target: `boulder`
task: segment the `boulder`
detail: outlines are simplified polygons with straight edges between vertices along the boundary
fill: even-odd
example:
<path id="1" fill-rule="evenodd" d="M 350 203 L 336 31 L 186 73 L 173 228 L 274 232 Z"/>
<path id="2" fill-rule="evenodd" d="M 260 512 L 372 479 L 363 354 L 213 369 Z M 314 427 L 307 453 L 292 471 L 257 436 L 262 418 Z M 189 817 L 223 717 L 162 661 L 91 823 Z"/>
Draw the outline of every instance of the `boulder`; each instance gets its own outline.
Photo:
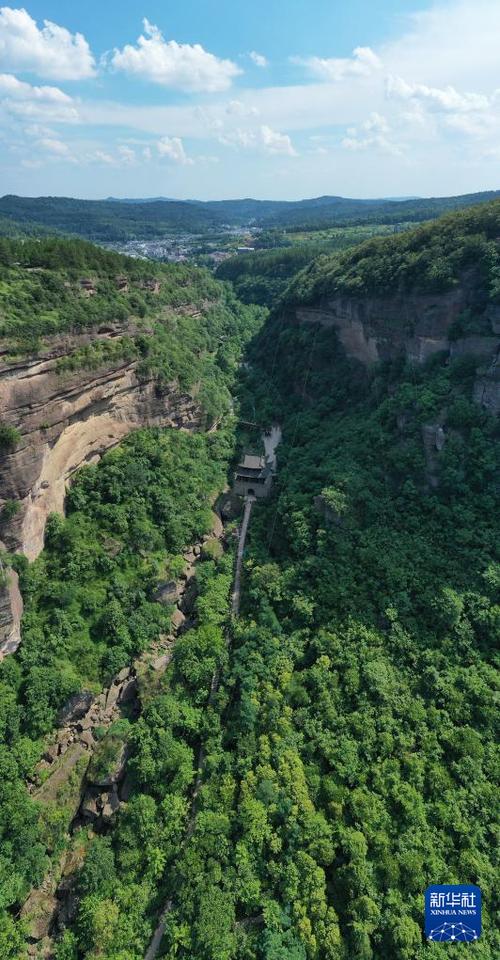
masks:
<path id="1" fill-rule="evenodd" d="M 120 801 L 117 794 L 114 792 L 110 794 L 109 793 L 107 801 L 104 805 L 102 811 L 102 817 L 105 822 L 109 822 L 115 814 L 116 814 L 120 807 Z"/>
<path id="2" fill-rule="evenodd" d="M 213 513 L 213 517 L 212 536 L 218 539 L 222 538 L 224 533 L 224 529 L 223 524 L 221 518 L 217 513 Z"/>
<path id="3" fill-rule="evenodd" d="M 46 749 L 43 755 L 43 759 L 48 763 L 51 764 L 55 761 L 59 754 L 59 744 L 54 744 Z"/>
<path id="4" fill-rule="evenodd" d="M 91 820 L 96 820 L 99 815 L 99 811 L 97 803 L 97 799 L 90 791 L 87 792 L 81 805 L 81 813 L 84 818 Z"/>
<path id="5" fill-rule="evenodd" d="M 77 724 L 77 730 L 80 732 L 88 730 L 93 726 L 93 719 L 88 715 L 83 718 Z"/>
<path id="6" fill-rule="evenodd" d="M 65 726 L 66 724 L 76 722 L 85 716 L 94 701 L 94 697 L 92 693 L 88 691 L 83 691 L 73 695 L 60 710 L 57 719 L 58 726 Z"/>
<path id="7" fill-rule="evenodd" d="M 175 604 L 179 597 L 180 593 L 180 587 L 176 580 L 171 580 L 165 581 L 159 584 L 154 596 L 154 600 L 166 605 Z"/>
<path id="8" fill-rule="evenodd" d="M 113 707 L 114 707 L 118 700 L 120 692 L 120 688 L 112 684 L 107 693 L 106 700 L 106 710 L 108 710 Z"/>
<path id="9" fill-rule="evenodd" d="M 137 690 L 137 678 L 133 677 L 126 681 L 120 689 L 119 702 L 124 703 L 130 702 L 136 696 Z"/>
<path id="10" fill-rule="evenodd" d="M 177 631 L 184 623 L 186 619 L 185 615 L 180 609 L 176 608 L 172 615 L 172 624 Z"/>
<path id="11" fill-rule="evenodd" d="M 44 939 L 49 933 L 58 906 L 58 902 L 50 890 L 45 890 L 42 885 L 42 888 L 34 890 L 30 895 L 21 910 L 21 918 L 26 921 L 28 935 L 31 940 L 40 941 Z"/>
<path id="12" fill-rule="evenodd" d="M 170 662 L 172 658 L 172 652 L 168 651 L 155 658 L 151 663 L 152 669 L 156 672 L 163 672 L 166 668 Z"/>
<path id="13" fill-rule="evenodd" d="M 130 673 L 130 667 L 125 667 L 115 676 L 113 683 L 116 685 L 120 685 L 129 677 Z"/>

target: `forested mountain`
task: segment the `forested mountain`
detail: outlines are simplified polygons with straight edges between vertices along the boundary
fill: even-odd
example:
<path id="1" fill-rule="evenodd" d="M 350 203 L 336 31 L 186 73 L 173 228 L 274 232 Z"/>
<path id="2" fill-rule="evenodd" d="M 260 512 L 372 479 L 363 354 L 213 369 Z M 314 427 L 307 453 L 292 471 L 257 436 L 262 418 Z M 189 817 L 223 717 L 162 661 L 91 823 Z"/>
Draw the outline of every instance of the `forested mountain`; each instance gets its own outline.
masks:
<path id="1" fill-rule="evenodd" d="M 373 235 L 390 233 L 394 228 L 382 225 L 360 226 L 351 226 L 329 230 L 327 237 L 323 238 L 321 233 L 315 231 L 306 235 L 306 239 L 298 239 L 293 243 L 282 233 L 277 230 L 262 233 L 258 239 L 259 249 L 224 260 L 217 268 L 216 275 L 220 280 L 230 280 L 239 299 L 246 303 L 256 303 L 272 308 L 283 295 L 292 278 L 302 269 L 314 261 L 321 255 L 348 248 L 362 242 Z M 269 248 L 264 247 L 265 243 L 269 243 Z"/>
<path id="2" fill-rule="evenodd" d="M 12 222 L 14 228 L 29 231 L 42 226 L 53 231 L 81 236 L 94 241 L 121 241 L 133 238 L 150 239 L 174 232 L 205 233 L 223 225 L 244 226 L 250 223 L 264 227 L 317 230 L 328 226 L 341 225 L 416 222 L 437 217 L 447 211 L 492 200 L 499 196 L 499 190 L 453 197 L 396 201 L 348 199 L 328 196 L 309 200 L 293 201 L 230 200 L 205 202 L 199 201 L 150 200 L 146 201 L 84 200 L 59 197 L 28 198 L 9 195 L 0 198 L 0 218 Z"/>
<path id="3" fill-rule="evenodd" d="M 257 200 L 213 201 L 204 204 L 205 208 L 221 214 L 228 220 L 241 222 L 253 219 L 256 223 L 269 227 L 275 226 L 290 229 L 320 229 L 328 225 L 345 225 L 349 224 L 416 222 L 437 217 L 448 211 L 496 199 L 500 196 L 500 191 L 489 191 L 482 193 L 440 198 L 421 198 L 406 200 L 369 199 L 365 200 L 328 196 L 298 201 L 263 201 Z"/>
<path id="4" fill-rule="evenodd" d="M 93 241 L 118 241 L 138 237 L 146 239 L 158 237 L 171 232 L 206 232 L 221 223 L 220 218 L 205 207 L 177 201 L 157 201 L 133 204 L 104 200 L 95 201 L 58 197 L 31 198 L 12 196 L 5 196 L 0 199 L 0 217 L 13 220 L 14 224 L 26 230 L 41 226 L 60 233 L 80 236 Z"/>
<path id="5" fill-rule="evenodd" d="M 44 550 L 35 562 L 4 556 L 19 572 L 25 608 L 20 649 L 0 663 L 2 904 L 0 954 L 8 960 L 25 960 L 30 937 L 60 960 L 143 960 L 161 916 L 161 946 L 152 956 L 181 960 L 424 960 L 450 947 L 423 941 L 423 893 L 428 883 L 476 883 L 483 892 L 483 936 L 467 947 L 478 960 L 497 959 L 495 829 L 498 824 L 495 649 L 500 638 L 500 385 L 497 362 L 500 345 L 500 204 L 493 202 L 402 234 L 321 256 L 295 275 L 270 314 L 237 303 L 229 290 L 203 272 L 113 260 L 82 243 L 47 245 L 38 289 L 38 268 L 27 272 L 20 247 L 3 246 L 2 317 L 17 351 L 39 348 L 49 328 L 48 312 L 66 337 L 89 327 L 67 302 L 83 270 L 92 278 L 108 326 L 121 303 L 136 322 L 142 313 L 133 299 L 147 270 L 161 281 L 159 294 L 147 293 L 142 320 L 156 323 L 147 338 L 155 385 L 178 376 L 196 401 L 198 380 L 221 401 L 195 434 L 158 428 L 141 430 L 74 477 L 67 498 L 67 517 L 50 517 Z M 71 788 L 48 801 L 50 779 L 65 765 L 57 751 L 49 766 L 58 710 L 82 687 L 107 702 L 134 660 L 135 697 L 106 728 L 80 726 L 95 751 L 89 769 L 96 786 L 70 835 Z M 210 538 L 211 507 L 241 449 L 259 451 L 260 431 L 275 422 L 284 430 L 272 496 L 254 505 L 244 566 L 240 617 L 230 616 L 236 505 L 229 497 L 225 530 Z M 181 627 L 157 669 L 142 659 L 171 631 L 172 596 L 188 556 L 195 569 Z M 14 305 L 24 289 L 32 297 L 34 321 Z M 18 913 L 32 883 L 40 884 L 28 910 Z M 112 771 L 122 765 L 127 777 L 115 791 Z M 116 292 L 116 275 L 128 276 L 128 292 Z M 274 251 L 264 261 L 263 277 L 272 278 Z M 20 352 L 8 358 L 11 380 Z M 3 438 L 9 452 L 18 440 Z"/>

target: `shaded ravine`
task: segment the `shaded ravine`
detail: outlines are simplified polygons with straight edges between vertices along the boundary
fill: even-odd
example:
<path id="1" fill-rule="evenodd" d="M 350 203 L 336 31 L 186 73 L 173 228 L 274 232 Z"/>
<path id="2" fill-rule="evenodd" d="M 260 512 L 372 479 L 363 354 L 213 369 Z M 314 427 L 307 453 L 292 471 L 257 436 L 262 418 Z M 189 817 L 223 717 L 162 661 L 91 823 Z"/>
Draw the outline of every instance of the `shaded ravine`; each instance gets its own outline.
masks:
<path id="1" fill-rule="evenodd" d="M 239 532 L 232 597 L 231 610 L 233 618 L 238 616 L 241 590 L 241 570 L 245 544 L 252 508 L 255 501 L 255 497 L 246 497 L 245 502 L 244 513 Z M 205 761 L 205 751 L 202 743 L 199 749 L 197 760 L 197 773 L 191 797 L 190 813 L 183 845 L 191 838 L 195 826 L 197 811 L 197 798 L 202 784 Z M 166 902 L 159 917 L 158 923 L 149 946 L 145 955 L 145 960 L 155 960 L 161 945 L 166 927 L 167 919 L 174 905 L 173 899 L 169 898 Z M 212 703 L 218 691 L 220 683 L 220 667 L 217 666 L 212 676 L 207 706 Z M 229 648 L 231 641 L 229 629 L 226 634 L 226 643 Z"/>
<path id="2" fill-rule="evenodd" d="M 248 495 L 245 499 L 243 518 L 239 529 L 234 578 L 231 599 L 231 614 L 233 620 L 238 618 L 239 614 L 241 595 L 241 576 L 246 539 L 253 506 L 256 498 Z M 190 814 L 185 835 L 184 844 L 190 839 L 194 830 L 197 812 L 197 800 L 203 779 L 205 756 L 203 745 L 201 743 L 197 760 L 197 773 L 191 799 Z M 157 926 L 143 960 L 155 960 L 159 951 L 166 927 L 168 917 L 174 905 L 174 899 L 170 897 L 166 902 L 160 914 Z M 269 463 L 274 474 L 277 467 L 276 449 L 281 440 L 282 434 L 280 425 L 273 425 L 270 430 L 262 435 L 265 451 L 266 459 Z M 208 702 L 208 706 L 212 703 L 220 685 L 220 666 L 217 666 L 212 677 Z M 227 648 L 231 643 L 231 632 L 227 629 L 226 638 Z"/>

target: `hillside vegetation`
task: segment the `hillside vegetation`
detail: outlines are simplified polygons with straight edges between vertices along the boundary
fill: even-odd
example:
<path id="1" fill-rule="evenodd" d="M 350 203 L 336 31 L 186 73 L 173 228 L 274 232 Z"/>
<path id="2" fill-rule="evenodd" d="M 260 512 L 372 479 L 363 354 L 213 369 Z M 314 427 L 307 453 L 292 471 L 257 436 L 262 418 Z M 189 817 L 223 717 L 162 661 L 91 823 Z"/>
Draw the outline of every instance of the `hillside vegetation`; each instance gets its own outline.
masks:
<path id="1" fill-rule="evenodd" d="M 287 291 L 286 302 L 318 303 L 324 298 L 346 295 L 355 297 L 381 296 L 411 292 L 432 293 L 450 290 L 464 279 L 464 273 L 469 270 L 473 275 L 478 313 L 487 301 L 497 301 L 500 297 L 500 203 L 498 201 L 445 217 L 438 221 L 389 238 L 375 238 L 337 255 L 319 257 L 304 271 L 298 275 Z"/>
<path id="2" fill-rule="evenodd" d="M 12 222 L 12 232 L 23 230 L 29 233 L 39 227 L 98 241 L 122 241 L 135 238 L 150 239 L 177 232 L 206 233 L 224 225 L 241 226 L 252 224 L 266 228 L 285 228 L 293 230 L 318 230 L 330 226 L 344 226 L 368 224 L 397 224 L 403 222 L 418 222 L 437 217 L 448 211 L 498 198 L 499 192 L 492 191 L 453 197 L 416 199 L 404 201 L 362 200 L 330 196 L 298 201 L 274 201 L 246 199 L 202 202 L 166 200 L 135 201 L 115 200 L 84 200 L 61 197 L 21 197 L 10 195 L 0 198 L 0 219 Z"/>
<path id="3" fill-rule="evenodd" d="M 333 235 L 323 237 L 318 230 L 291 241 L 289 235 L 275 231 L 260 234 L 256 242 L 261 246 L 269 240 L 272 249 L 260 249 L 227 259 L 217 268 L 216 275 L 220 280 L 229 280 L 233 285 L 236 294 L 244 303 L 255 303 L 272 308 L 282 296 L 292 278 L 301 270 L 323 254 L 327 254 L 353 246 L 380 232 L 385 233 L 393 229 L 382 225 L 369 227 L 344 227 L 325 232 Z"/>
<path id="4" fill-rule="evenodd" d="M 160 265 L 130 258 L 104 250 L 84 241 L 48 238 L 39 240 L 16 241 L 0 239 L 0 345 L 8 356 L 35 353 L 49 335 L 54 340 L 66 333 L 83 333 L 111 325 L 116 335 L 110 340 L 95 340 L 66 354 L 57 365 L 60 372 L 82 368 L 94 369 L 121 359 L 136 360 L 139 378 L 154 376 L 160 386 L 176 382 L 183 392 L 196 388 L 205 413 L 214 418 L 231 405 L 228 389 L 235 371 L 239 352 L 260 321 L 258 307 L 243 307 L 226 286 L 219 283 L 206 271 L 187 265 Z M 87 295 L 81 280 L 91 285 L 91 295 Z M 125 290 L 119 285 L 125 280 Z"/>
<path id="5" fill-rule="evenodd" d="M 161 237 L 166 233 L 184 231 L 195 233 L 208 231 L 221 223 L 220 219 L 202 206 L 178 201 L 157 201 L 145 203 L 130 203 L 107 200 L 82 200 L 60 197 L 46 197 L 34 198 L 11 196 L 0 197 L 0 217 L 13 220 L 16 229 L 23 228 L 30 231 L 36 225 L 61 233 L 81 236 L 94 241 L 116 241 L 125 240 L 139 236 L 143 239 Z"/>
<path id="6" fill-rule="evenodd" d="M 102 834 L 77 837 L 86 858 L 76 872 L 72 917 L 58 935 L 55 960 L 142 960 L 165 903 L 169 904 L 159 957 L 174 960 L 429 960 L 448 956 L 449 945 L 423 941 L 423 894 L 428 883 L 476 883 L 483 894 L 483 937 L 467 947 L 476 960 L 496 960 L 500 952 L 495 834 L 499 818 L 497 719 L 498 672 L 495 653 L 500 636 L 500 420 L 472 402 L 478 358 L 438 354 L 417 367 L 400 358 L 366 368 L 346 356 L 333 328 L 297 324 L 281 301 L 261 328 L 256 311 L 237 307 L 228 384 L 239 402 L 240 430 L 193 437 L 143 430 L 76 478 L 68 499 L 68 518 L 50 521 L 45 553 L 30 567 L 16 559 L 27 600 L 24 645 L 0 666 L 4 692 L 3 817 L 4 906 L 0 942 L 7 960 L 25 960 L 25 934 L 15 915 L 29 884 L 67 842 L 65 816 L 35 807 L 21 781 L 32 770 L 61 701 L 84 683 L 96 688 L 164 628 L 165 611 L 151 598 L 160 573 L 175 576 L 177 552 L 206 528 L 209 492 L 219 489 L 236 446 L 258 449 L 260 427 L 279 422 L 284 430 L 272 496 L 253 508 L 244 569 L 241 614 L 236 623 L 229 616 L 232 556 L 207 549 L 197 573 L 194 621 L 178 640 L 163 678 L 141 687 L 142 709 L 128 724 L 130 796 Z M 399 297 L 403 291 L 427 294 L 467 283 L 476 294 L 478 322 L 498 296 L 498 203 L 319 260 L 299 274 L 285 296 L 285 306 L 341 295 Z M 443 442 L 430 448 L 426 438 L 439 426 Z M 247 361 L 236 370 L 238 343 Z M 475 330 L 476 310 L 462 322 Z"/>
<path id="7" fill-rule="evenodd" d="M 1 588 L 5 588 L 5 568 L 11 565 L 18 571 L 25 605 L 20 650 L 0 662 L 0 956 L 8 958 L 26 957 L 26 927 L 13 921 L 31 888 L 41 882 L 52 858 L 55 863 L 67 844 L 70 812 L 63 803 L 39 803 L 28 794 L 25 781 L 33 776 L 61 707 L 82 688 L 97 693 L 115 674 L 171 628 L 171 608 L 153 599 L 160 579 L 177 577 L 183 568 L 182 551 L 212 527 L 211 501 L 224 484 L 233 441 L 230 427 L 226 432 L 191 435 L 173 430 L 144 430 L 134 433 L 95 467 L 83 469 L 73 484 L 67 502 L 67 520 L 53 514 L 47 525 L 44 553 L 30 566 L 23 557 L 1 554 Z M 12 350 L 35 356 L 47 335 L 56 346 L 59 338 L 112 323 L 117 335 L 110 345 L 97 340 L 62 356 L 58 370 L 110 366 L 121 355 L 138 360 L 137 375 L 156 378 L 158 390 L 173 382 L 182 390 L 193 389 L 209 423 L 230 410 L 232 390 L 242 350 L 262 320 L 262 311 L 241 305 L 229 291 L 206 272 L 188 267 L 157 267 L 100 250 L 84 242 L 47 239 L 39 241 L 0 241 L 0 341 L 8 373 Z M 0 421 L 0 457 L 16 447 L 18 432 Z M 84 297 L 79 282 L 82 277 L 91 277 L 94 293 Z M 0 521 L 9 520 L 15 501 L 8 501 Z M 129 291 L 117 290 L 117 275 L 128 280 Z M 140 287 L 144 279 L 159 281 L 154 291 Z"/>
<path id="8" fill-rule="evenodd" d="M 127 257 L 102 249 L 82 240 L 67 240 L 54 238 L 15 240 L 0 237 L 0 335 L 25 338 L 69 331 L 78 332 L 101 323 L 124 320 L 131 316 L 143 318 L 159 313 L 159 307 L 175 307 L 185 304 L 199 305 L 205 300 L 216 300 L 222 289 L 212 281 L 209 274 L 186 265 L 166 266 Z M 162 281 L 158 293 L 148 290 L 144 283 L 149 280 Z M 93 295 L 86 296 L 81 281 L 89 281 Z M 119 278 L 127 279 L 129 289 L 121 290 L 117 282 Z"/>

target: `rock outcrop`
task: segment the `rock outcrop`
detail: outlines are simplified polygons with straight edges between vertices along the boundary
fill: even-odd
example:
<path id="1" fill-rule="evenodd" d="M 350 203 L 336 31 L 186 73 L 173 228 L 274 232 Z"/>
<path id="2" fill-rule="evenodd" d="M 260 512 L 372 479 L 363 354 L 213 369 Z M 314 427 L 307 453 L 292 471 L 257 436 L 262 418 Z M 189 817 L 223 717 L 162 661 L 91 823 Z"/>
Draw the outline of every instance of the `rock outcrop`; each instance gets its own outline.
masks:
<path id="1" fill-rule="evenodd" d="M 61 371 L 60 360 L 96 339 L 111 339 L 119 334 L 134 333 L 121 325 L 118 331 L 108 327 L 101 332 L 55 338 L 49 341 L 37 357 L 9 362 L 0 360 L 0 420 L 19 431 L 20 439 L 14 450 L 3 453 L 0 460 L 0 508 L 6 500 L 15 500 L 21 507 L 2 532 L 2 539 L 10 550 L 22 550 L 29 559 L 34 559 L 42 549 L 45 521 L 50 511 L 62 512 L 67 481 L 82 464 L 93 462 L 134 428 L 141 426 L 170 425 L 192 429 L 199 425 L 199 411 L 193 398 L 180 392 L 173 383 L 167 392 L 160 391 L 154 379 L 140 379 L 137 374 L 137 361 L 119 360 L 93 370 L 81 369 Z"/>
<path id="2" fill-rule="evenodd" d="M 23 606 L 21 594 L 19 588 L 17 573 L 13 570 L 5 568 L 2 571 L 0 562 L 0 659 L 7 654 L 16 651 L 20 641 L 20 628 Z"/>
<path id="3" fill-rule="evenodd" d="M 0 550 L 21 551 L 31 560 L 42 550 L 45 524 L 49 512 L 63 512 L 65 492 L 71 476 L 83 464 L 95 462 L 104 452 L 120 442 L 130 431 L 141 426 L 172 426 L 193 430 L 200 426 L 200 412 L 195 400 L 179 390 L 175 384 L 161 391 L 153 378 L 145 379 L 138 376 L 136 360 L 118 359 L 94 369 L 82 368 L 67 370 L 61 367 L 61 360 L 98 339 L 109 340 L 125 334 L 132 336 L 138 331 L 122 325 L 108 325 L 97 332 L 49 338 L 37 356 L 13 360 L 0 353 L 0 422 L 18 430 L 20 437 L 14 449 L 0 452 Z M 0 583 L 0 651 L 12 652 L 19 643 L 19 627 L 22 605 L 15 573 L 8 572 L 5 584 Z M 15 501 L 18 508 L 14 517 L 1 523 L 1 510 L 7 501 Z"/>
<path id="4" fill-rule="evenodd" d="M 432 294 L 398 294 L 388 297 L 343 297 L 326 298 L 320 303 L 312 305 L 298 305 L 292 310 L 295 322 L 317 324 L 335 329 L 347 355 L 367 365 L 383 360 L 394 359 L 402 355 L 411 362 L 422 363 L 435 353 L 445 351 L 451 355 L 472 354 L 484 361 L 493 361 L 500 349 L 500 308 L 490 305 L 481 316 L 486 334 L 453 339 L 450 334 L 454 325 L 465 311 L 477 309 L 474 299 L 474 288 L 466 279 L 449 292 Z M 493 401 L 487 400 L 491 407 Z"/>

